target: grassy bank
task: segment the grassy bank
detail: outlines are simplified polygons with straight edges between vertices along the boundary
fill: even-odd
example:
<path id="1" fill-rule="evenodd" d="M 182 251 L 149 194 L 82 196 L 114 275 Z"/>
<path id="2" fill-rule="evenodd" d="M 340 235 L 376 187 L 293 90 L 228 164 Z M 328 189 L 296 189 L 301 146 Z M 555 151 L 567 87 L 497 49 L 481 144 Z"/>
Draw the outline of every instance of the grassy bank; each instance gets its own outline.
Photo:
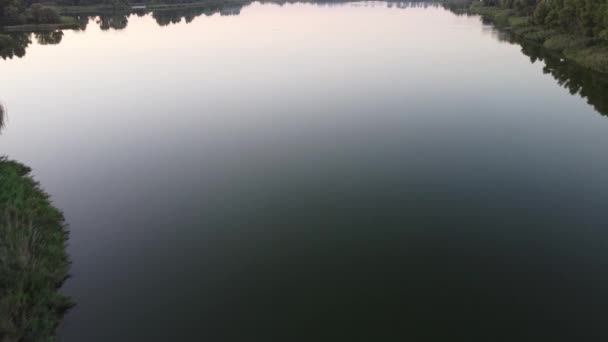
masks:
<path id="1" fill-rule="evenodd" d="M 481 15 L 483 18 L 492 22 L 501 29 L 506 30 L 524 39 L 541 45 L 545 48 L 553 52 L 561 54 L 566 59 L 572 61 L 586 68 L 603 73 L 608 73 L 608 41 L 600 38 L 571 33 L 562 29 L 535 24 L 531 17 L 519 15 L 515 10 L 486 6 L 475 3 L 468 8 L 469 13 Z"/>
<path id="2" fill-rule="evenodd" d="M 70 300 L 59 293 L 58 289 L 66 279 L 70 263 L 65 250 L 67 238 L 67 232 L 61 212 L 52 206 L 47 195 L 31 177 L 29 168 L 18 163 L 0 157 L 0 342 L 27 341 L 54 341 L 55 330 L 63 314 L 71 305 Z"/>

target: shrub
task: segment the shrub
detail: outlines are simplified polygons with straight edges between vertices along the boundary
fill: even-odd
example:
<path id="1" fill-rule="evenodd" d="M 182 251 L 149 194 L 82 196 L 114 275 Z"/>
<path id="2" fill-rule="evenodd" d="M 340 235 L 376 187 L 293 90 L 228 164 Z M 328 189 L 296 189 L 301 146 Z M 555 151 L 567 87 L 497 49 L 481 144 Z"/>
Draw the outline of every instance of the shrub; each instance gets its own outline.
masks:
<path id="1" fill-rule="evenodd" d="M 595 40 L 591 38 L 586 37 L 567 34 L 560 34 L 551 37 L 546 40 L 543 45 L 547 48 L 553 50 L 559 51 L 561 52 L 567 49 L 579 49 L 587 47 L 593 44 Z"/>
<path id="2" fill-rule="evenodd" d="M 515 27 L 527 26 L 529 23 L 529 18 L 527 17 L 514 16 L 509 18 L 509 25 L 514 28 Z"/>
<path id="3" fill-rule="evenodd" d="M 535 30 L 535 31 L 524 34 L 524 38 L 541 43 L 558 33 L 556 30 L 550 29 L 538 29 L 540 30 Z"/>
<path id="4" fill-rule="evenodd" d="M 573 60 L 584 67 L 588 68 L 605 73 L 608 73 L 608 46 L 603 45 L 595 46 L 583 49 L 579 49 L 565 50 L 564 55 L 568 58 Z"/>

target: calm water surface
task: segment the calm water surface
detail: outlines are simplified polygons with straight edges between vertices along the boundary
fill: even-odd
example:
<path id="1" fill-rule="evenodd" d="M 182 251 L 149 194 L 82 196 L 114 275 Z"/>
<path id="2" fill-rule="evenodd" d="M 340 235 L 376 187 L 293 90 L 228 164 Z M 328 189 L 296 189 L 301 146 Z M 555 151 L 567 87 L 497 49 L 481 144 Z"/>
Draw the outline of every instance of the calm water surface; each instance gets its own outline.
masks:
<path id="1" fill-rule="evenodd" d="M 71 228 L 72 277 L 63 288 L 78 304 L 60 328 L 60 341 L 350 341 L 451 341 L 455 340 L 506 341 L 605 340 L 608 333 L 608 119 L 601 114 L 608 95 L 592 76 L 554 60 L 532 62 L 539 56 L 507 41 L 476 17 L 457 16 L 438 7 L 389 6 L 384 3 L 359 3 L 334 6 L 252 4 L 233 16 L 212 15 L 161 27 L 152 16 L 130 16 L 125 30 L 103 30 L 93 21 L 84 32 L 66 31 L 59 45 L 30 44 L 25 57 L 0 61 L 0 96 L 10 111 L 8 126 L 0 139 L 0 152 L 28 165 L 65 214 Z"/>

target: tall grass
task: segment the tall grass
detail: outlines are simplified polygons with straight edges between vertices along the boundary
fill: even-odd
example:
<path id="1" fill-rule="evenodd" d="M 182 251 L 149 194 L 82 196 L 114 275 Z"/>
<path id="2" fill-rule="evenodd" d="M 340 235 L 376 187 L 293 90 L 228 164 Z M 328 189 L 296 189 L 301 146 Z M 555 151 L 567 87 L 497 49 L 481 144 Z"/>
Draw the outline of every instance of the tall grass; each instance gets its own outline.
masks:
<path id="1" fill-rule="evenodd" d="M 65 249 L 67 241 L 67 234 L 62 213 L 51 205 L 49 197 L 29 175 L 31 171 L 28 167 L 0 157 L 0 342 L 35 341 L 55 341 L 55 331 L 64 313 L 71 305 L 70 299 L 60 294 L 58 290 L 66 278 L 70 264 Z"/>

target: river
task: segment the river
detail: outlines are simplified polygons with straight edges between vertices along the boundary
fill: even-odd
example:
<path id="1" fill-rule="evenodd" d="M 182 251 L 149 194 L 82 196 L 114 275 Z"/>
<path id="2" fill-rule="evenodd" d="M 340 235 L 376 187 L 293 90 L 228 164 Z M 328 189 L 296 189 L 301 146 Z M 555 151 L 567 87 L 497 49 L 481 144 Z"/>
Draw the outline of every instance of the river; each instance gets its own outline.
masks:
<path id="1" fill-rule="evenodd" d="M 85 30 L 33 37 L 22 58 L 0 60 L 0 97 L 10 113 L 0 143 L 0 152 L 31 167 L 70 225 L 71 277 L 62 289 L 78 303 L 59 328 L 60 341 L 246 341 L 455 340 L 512 341 L 585 340 L 590 336 L 607 336 L 608 278 L 608 89 L 603 77 L 589 73 L 529 46 L 524 47 L 475 16 L 457 15 L 440 7 L 378 2 L 336 4 L 259 4 L 188 16 L 134 15 L 117 18 L 84 18 Z"/>

